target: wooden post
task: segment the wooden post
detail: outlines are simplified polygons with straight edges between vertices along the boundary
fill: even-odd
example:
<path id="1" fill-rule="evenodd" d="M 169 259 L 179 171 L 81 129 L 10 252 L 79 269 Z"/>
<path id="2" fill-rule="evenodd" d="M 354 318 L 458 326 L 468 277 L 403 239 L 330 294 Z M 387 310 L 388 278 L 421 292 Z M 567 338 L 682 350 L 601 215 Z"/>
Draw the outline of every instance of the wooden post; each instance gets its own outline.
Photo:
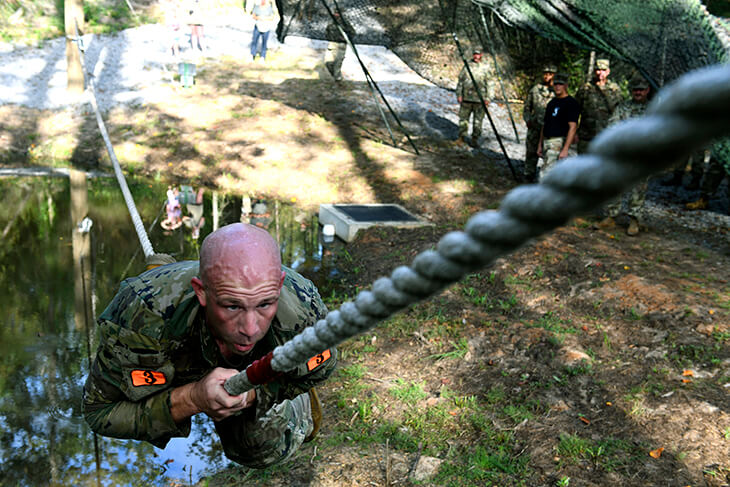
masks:
<path id="1" fill-rule="evenodd" d="M 78 226 L 88 214 L 88 195 L 86 173 L 72 169 L 69 174 L 71 201 L 72 246 L 74 277 L 74 316 L 76 328 L 80 330 L 94 322 L 91 305 L 91 259 L 90 232 L 80 232 Z"/>
<path id="2" fill-rule="evenodd" d="M 67 82 L 67 91 L 71 94 L 80 95 L 84 90 L 84 77 L 80 54 L 73 40 L 76 35 L 78 25 L 78 35 L 83 34 L 84 25 L 83 0 L 64 0 L 64 21 L 66 40 Z"/>

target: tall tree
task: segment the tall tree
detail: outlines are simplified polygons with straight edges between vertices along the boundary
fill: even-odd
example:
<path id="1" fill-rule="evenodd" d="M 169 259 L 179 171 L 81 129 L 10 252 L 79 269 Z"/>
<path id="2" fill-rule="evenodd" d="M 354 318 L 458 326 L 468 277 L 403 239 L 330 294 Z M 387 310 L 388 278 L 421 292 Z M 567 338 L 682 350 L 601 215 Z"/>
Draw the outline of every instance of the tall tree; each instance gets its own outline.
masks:
<path id="1" fill-rule="evenodd" d="M 84 25 L 83 0 L 64 0 L 64 20 L 66 39 L 67 81 L 67 89 L 70 93 L 79 94 L 83 92 L 84 86 L 83 68 L 81 64 L 81 58 L 77 47 L 73 40 L 77 33 L 76 29 L 78 25 L 78 36 L 82 34 Z"/>

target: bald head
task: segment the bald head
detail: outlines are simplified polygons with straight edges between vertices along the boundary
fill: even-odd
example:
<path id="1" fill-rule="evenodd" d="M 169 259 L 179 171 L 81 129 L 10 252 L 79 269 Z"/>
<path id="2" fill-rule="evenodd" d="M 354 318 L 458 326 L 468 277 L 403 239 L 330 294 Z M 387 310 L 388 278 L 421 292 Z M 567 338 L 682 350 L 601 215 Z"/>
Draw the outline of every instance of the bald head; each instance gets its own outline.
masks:
<path id="1" fill-rule="evenodd" d="M 276 242 L 266 230 L 249 224 L 237 223 L 225 226 L 207 236 L 203 242 L 200 254 L 200 276 L 203 282 L 207 283 L 219 276 L 240 272 L 252 280 L 264 279 L 281 274 L 281 261 L 279 248 Z"/>

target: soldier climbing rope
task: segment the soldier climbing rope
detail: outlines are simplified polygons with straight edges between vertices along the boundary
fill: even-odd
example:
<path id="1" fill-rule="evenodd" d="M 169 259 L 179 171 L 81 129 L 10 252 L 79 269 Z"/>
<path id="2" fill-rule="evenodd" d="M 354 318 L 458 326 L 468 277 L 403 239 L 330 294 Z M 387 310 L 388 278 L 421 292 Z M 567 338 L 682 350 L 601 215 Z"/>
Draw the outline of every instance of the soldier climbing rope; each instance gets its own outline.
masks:
<path id="1" fill-rule="evenodd" d="M 690 72 L 661 90 L 643 117 L 626 121 L 608 128 L 594 139 L 586 154 L 561 161 L 537 184 L 519 186 L 508 193 L 498 210 L 480 212 L 471 218 L 463 231 L 449 233 L 440 240 L 435 251 L 429 250 L 417 255 L 411 266 L 397 267 L 389 278 L 385 277 L 374 282 L 371 290 L 361 291 L 353 301 L 347 302 L 311 327 L 249 366 L 242 372 L 225 381 L 226 390 L 233 395 L 241 394 L 256 385 L 270 382 L 279 375 L 326 353 L 328 349 L 375 326 L 378 322 L 437 292 L 471 272 L 493 263 L 498 257 L 512 252 L 533 239 L 567 222 L 571 217 L 592 210 L 658 170 L 672 166 L 716 138 L 730 134 L 730 65 L 721 65 Z M 95 100 L 92 76 L 86 72 L 91 102 L 148 263 L 156 259 L 164 264 L 166 256 L 154 253 L 115 156 Z M 81 39 L 77 36 L 77 44 L 83 55 Z"/>

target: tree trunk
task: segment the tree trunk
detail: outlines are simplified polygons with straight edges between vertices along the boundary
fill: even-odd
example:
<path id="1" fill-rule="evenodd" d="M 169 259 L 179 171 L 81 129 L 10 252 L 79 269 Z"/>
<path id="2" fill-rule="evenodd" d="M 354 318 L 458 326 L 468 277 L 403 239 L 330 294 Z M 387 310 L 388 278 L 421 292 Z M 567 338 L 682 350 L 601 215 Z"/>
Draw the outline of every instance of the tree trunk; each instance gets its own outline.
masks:
<path id="1" fill-rule="evenodd" d="M 590 83 L 591 82 L 593 78 L 593 74 L 596 58 L 596 54 L 595 50 L 591 50 L 586 75 L 586 83 Z"/>
<path id="2" fill-rule="evenodd" d="M 78 25 L 78 35 L 82 35 L 84 25 L 83 0 L 64 0 L 64 19 L 66 39 L 67 81 L 67 92 L 74 94 L 81 94 L 84 90 L 84 85 L 83 68 L 81 64 L 81 57 L 75 42 L 73 40 L 77 34 L 76 29 Z"/>

